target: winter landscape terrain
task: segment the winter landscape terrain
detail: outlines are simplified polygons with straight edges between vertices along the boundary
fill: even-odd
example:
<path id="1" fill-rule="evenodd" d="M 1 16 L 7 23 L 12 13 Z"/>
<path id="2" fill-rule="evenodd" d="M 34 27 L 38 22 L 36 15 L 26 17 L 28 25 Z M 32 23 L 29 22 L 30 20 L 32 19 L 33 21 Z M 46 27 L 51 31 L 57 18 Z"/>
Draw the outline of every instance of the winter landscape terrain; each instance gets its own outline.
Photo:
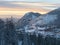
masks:
<path id="1" fill-rule="evenodd" d="M 5 19 L 0 19 L 0 45 L 60 45 L 60 8 L 59 8 L 57 9 L 56 9 L 45 14 L 43 14 L 31 12 L 26 13 L 24 16 L 19 19 L 14 19 L 13 17 Z M 16 20 L 17 20 L 17 21 L 16 22 Z"/>

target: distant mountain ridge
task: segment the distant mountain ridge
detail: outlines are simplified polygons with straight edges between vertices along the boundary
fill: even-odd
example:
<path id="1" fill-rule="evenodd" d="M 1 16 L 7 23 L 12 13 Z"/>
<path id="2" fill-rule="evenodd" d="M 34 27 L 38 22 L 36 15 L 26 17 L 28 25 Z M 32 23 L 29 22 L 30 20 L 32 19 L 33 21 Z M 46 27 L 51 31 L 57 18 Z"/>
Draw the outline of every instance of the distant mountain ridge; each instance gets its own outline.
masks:
<path id="1" fill-rule="evenodd" d="M 60 8 L 54 10 L 50 12 L 49 12 L 46 14 L 42 15 L 34 20 L 35 21 L 32 20 L 31 26 L 33 24 L 34 25 L 38 25 L 36 24 L 41 25 L 60 25 Z"/>

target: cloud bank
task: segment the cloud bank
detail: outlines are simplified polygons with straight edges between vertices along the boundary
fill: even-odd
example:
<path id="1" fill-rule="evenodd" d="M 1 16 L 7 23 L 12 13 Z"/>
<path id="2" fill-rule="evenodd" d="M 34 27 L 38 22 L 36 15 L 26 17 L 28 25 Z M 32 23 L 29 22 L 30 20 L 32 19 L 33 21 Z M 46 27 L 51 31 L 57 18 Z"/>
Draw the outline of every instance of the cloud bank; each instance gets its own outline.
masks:
<path id="1" fill-rule="evenodd" d="M 32 3 L 28 2 L 20 2 L 10 1 L 12 2 L 6 1 L 0 1 L 0 16 L 3 15 L 11 16 L 9 15 L 14 16 L 14 15 L 19 16 L 23 16 L 25 13 L 33 11 L 31 12 L 38 12 L 42 14 L 44 14 L 50 11 L 60 7 L 60 4 L 56 4 L 44 3 L 39 3 L 35 2 L 35 3 L 30 2 Z"/>

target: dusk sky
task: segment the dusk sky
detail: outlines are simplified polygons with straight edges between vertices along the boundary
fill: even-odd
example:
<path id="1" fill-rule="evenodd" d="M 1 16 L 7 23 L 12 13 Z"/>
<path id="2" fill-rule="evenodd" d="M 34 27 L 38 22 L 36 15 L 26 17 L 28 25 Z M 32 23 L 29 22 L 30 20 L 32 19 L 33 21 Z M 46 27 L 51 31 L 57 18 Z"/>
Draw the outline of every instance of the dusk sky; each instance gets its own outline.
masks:
<path id="1" fill-rule="evenodd" d="M 43 14 L 48 13 L 50 11 L 60 7 L 60 1 L 58 0 L 0 0 L 0 17 L 7 17 L 11 16 L 18 17 L 22 17 L 25 13 L 30 12 L 37 12 Z"/>

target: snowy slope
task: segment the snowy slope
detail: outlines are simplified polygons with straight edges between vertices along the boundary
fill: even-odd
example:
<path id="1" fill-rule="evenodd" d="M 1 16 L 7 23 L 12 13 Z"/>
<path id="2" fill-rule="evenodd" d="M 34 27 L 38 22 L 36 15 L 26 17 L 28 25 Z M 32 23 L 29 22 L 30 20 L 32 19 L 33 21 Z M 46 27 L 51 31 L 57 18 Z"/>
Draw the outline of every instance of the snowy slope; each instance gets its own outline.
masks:
<path id="1" fill-rule="evenodd" d="M 37 13 L 29 12 L 25 14 L 18 22 L 19 29 L 21 26 L 22 28 L 27 25 L 28 25 L 30 21 L 40 16 L 42 14 Z"/>
<path id="2" fill-rule="evenodd" d="M 35 30 L 34 32 L 35 32 L 36 34 L 42 34 L 45 37 L 46 36 L 49 35 L 49 36 L 53 36 L 57 38 L 60 38 L 60 32 L 59 31 L 60 30 L 60 8 L 57 9 L 56 10 L 54 10 L 46 14 L 42 15 L 40 17 L 37 18 L 36 19 L 31 21 L 31 23 L 30 23 L 30 28 L 31 26 L 36 27 L 31 29 L 30 31 L 29 27 L 27 27 L 28 28 L 28 31 L 27 32 L 30 32 L 30 33 L 33 32 L 33 30 Z M 48 29 L 47 27 L 49 27 Z M 44 29 L 43 29 L 44 28 Z M 59 30 L 58 29 L 59 29 Z M 32 31 L 31 31 L 32 30 Z"/>

